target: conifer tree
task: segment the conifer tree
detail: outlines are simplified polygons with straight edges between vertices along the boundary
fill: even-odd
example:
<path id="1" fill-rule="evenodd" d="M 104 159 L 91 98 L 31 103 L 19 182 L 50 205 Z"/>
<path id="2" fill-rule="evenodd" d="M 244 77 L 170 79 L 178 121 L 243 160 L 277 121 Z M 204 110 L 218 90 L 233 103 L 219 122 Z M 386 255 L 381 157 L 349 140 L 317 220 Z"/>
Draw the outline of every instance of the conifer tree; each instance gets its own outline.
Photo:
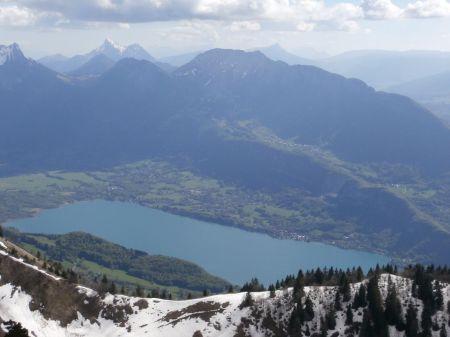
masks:
<path id="1" fill-rule="evenodd" d="M 108 279 L 106 275 L 104 273 L 103 275 L 100 284 L 99 288 L 99 292 L 103 294 L 107 292 L 108 290 Z"/>
<path id="2" fill-rule="evenodd" d="M 341 297 L 339 291 L 336 291 L 335 296 L 334 305 L 334 309 L 337 311 L 341 311 L 342 309 Z"/>
<path id="3" fill-rule="evenodd" d="M 422 337 L 429 337 L 433 334 L 431 334 L 432 322 L 432 310 L 431 306 L 429 302 L 424 302 L 424 306 L 422 311 L 421 320 L 422 333 Z"/>
<path id="4" fill-rule="evenodd" d="M 435 280 L 433 290 L 434 294 L 434 298 L 435 310 L 443 310 L 444 300 L 443 294 L 442 291 L 442 287 L 439 281 L 437 280 Z"/>
<path id="5" fill-rule="evenodd" d="M 359 333 L 359 337 L 376 337 L 375 333 L 374 335 L 374 330 L 371 324 L 371 321 L 369 312 L 366 308 L 363 313 L 363 317 L 362 322 Z"/>
<path id="6" fill-rule="evenodd" d="M 165 289 L 163 289 L 161 293 L 161 294 L 160 298 L 163 299 L 167 299 L 167 290 Z"/>
<path id="7" fill-rule="evenodd" d="M 351 292 L 350 283 L 345 273 L 343 273 L 340 280 L 339 284 L 339 288 L 341 293 L 343 296 L 343 302 L 347 302 L 350 301 L 351 297 Z"/>
<path id="8" fill-rule="evenodd" d="M 363 271 L 361 267 L 358 267 L 356 273 L 356 280 L 357 282 L 361 282 L 363 280 L 364 276 L 364 275 Z"/>
<path id="9" fill-rule="evenodd" d="M 275 287 L 273 284 L 271 284 L 268 289 L 270 293 L 270 298 L 274 298 L 276 296 Z"/>
<path id="10" fill-rule="evenodd" d="M 254 302 L 254 301 L 250 292 L 247 292 L 243 300 L 239 306 L 240 310 L 241 309 L 252 306 Z"/>
<path id="11" fill-rule="evenodd" d="M 367 306 L 366 293 L 366 288 L 363 283 L 360 286 L 357 294 L 355 294 L 354 302 L 353 303 L 353 307 L 354 309 L 363 308 Z"/>
<path id="12" fill-rule="evenodd" d="M 144 297 L 144 294 L 142 288 L 138 285 L 135 290 L 135 296 L 138 297 Z"/>
<path id="13" fill-rule="evenodd" d="M 348 305 L 346 311 L 346 316 L 345 325 L 350 326 L 354 325 L 353 324 L 353 311 L 351 305 Z"/>
<path id="14" fill-rule="evenodd" d="M 401 303 L 397 295 L 396 287 L 391 282 L 388 288 L 388 293 L 386 297 L 385 304 L 385 317 L 388 324 L 391 325 L 396 326 L 398 330 L 403 330 L 404 324 L 403 320 L 402 307 Z"/>
<path id="15" fill-rule="evenodd" d="M 116 294 L 117 290 L 116 286 L 114 282 L 111 282 L 110 286 L 108 290 L 109 293 L 112 294 Z"/>
<path id="16" fill-rule="evenodd" d="M 439 335 L 439 337 L 447 337 L 447 331 L 444 323 L 442 323 Z"/>
<path id="17" fill-rule="evenodd" d="M 318 285 L 322 285 L 324 280 L 324 275 L 323 271 L 319 268 L 317 268 L 314 274 L 314 283 Z"/>
<path id="18" fill-rule="evenodd" d="M 304 286 L 302 274 L 299 273 L 299 276 L 296 278 L 295 283 L 293 289 L 293 298 L 294 302 L 296 302 L 304 296 Z"/>
<path id="19" fill-rule="evenodd" d="M 299 317 L 299 315 L 297 307 L 293 309 L 293 310 L 290 317 L 288 329 L 289 329 L 289 335 L 293 337 L 298 337 L 302 336 L 302 332 L 301 329 L 302 323 Z"/>
<path id="20" fill-rule="evenodd" d="M 328 328 L 326 320 L 322 317 L 320 317 L 320 336 L 323 337 L 327 337 L 328 332 Z"/>
<path id="21" fill-rule="evenodd" d="M 312 301 L 309 296 L 308 296 L 305 301 L 305 310 L 304 308 L 305 316 L 305 321 L 311 321 L 314 317 L 314 305 Z"/>
<path id="22" fill-rule="evenodd" d="M 327 328 L 329 330 L 334 330 L 336 327 L 336 312 L 334 309 L 334 307 L 331 307 L 326 313 L 325 319 Z"/>
<path id="23" fill-rule="evenodd" d="M 370 315 L 373 321 L 374 328 L 374 332 L 377 337 L 388 337 L 388 327 L 385 319 L 381 296 L 378 285 L 378 272 L 369 280 L 367 292 L 367 299 L 368 299 Z M 379 266 L 377 269 L 379 270 Z"/>
<path id="24" fill-rule="evenodd" d="M 406 315 L 405 336 L 406 337 L 418 337 L 419 324 L 418 321 L 417 315 L 417 311 L 413 305 L 414 304 L 410 303 L 407 310 Z"/>

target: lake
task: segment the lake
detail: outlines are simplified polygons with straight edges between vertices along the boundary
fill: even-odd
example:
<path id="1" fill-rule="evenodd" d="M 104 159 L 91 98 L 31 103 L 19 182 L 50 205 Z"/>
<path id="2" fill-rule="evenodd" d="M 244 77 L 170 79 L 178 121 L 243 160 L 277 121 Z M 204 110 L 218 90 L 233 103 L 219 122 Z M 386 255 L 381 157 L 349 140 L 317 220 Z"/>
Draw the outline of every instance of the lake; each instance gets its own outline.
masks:
<path id="1" fill-rule="evenodd" d="M 70 204 L 57 209 L 45 210 L 33 218 L 22 219 L 9 222 L 5 225 L 15 227 L 24 232 L 54 234 L 61 234 L 76 231 L 84 231 L 126 247 L 145 251 L 149 253 L 176 257 L 195 262 L 211 273 L 241 285 L 255 276 L 266 285 L 284 277 L 288 274 L 296 274 L 300 268 L 304 270 L 318 267 L 331 266 L 342 268 L 360 266 L 365 269 L 389 262 L 389 258 L 375 254 L 352 250 L 345 250 L 326 244 L 276 239 L 264 234 L 249 232 L 234 228 L 197 220 L 164 212 L 130 203 L 97 200 Z"/>

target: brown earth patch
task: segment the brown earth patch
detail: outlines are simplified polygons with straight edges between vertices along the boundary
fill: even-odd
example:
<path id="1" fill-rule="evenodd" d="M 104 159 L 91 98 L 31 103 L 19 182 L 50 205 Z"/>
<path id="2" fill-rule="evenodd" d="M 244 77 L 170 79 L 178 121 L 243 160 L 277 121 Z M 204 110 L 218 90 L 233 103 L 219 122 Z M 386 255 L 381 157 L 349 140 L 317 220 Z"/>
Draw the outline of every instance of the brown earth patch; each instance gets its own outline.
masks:
<path id="1" fill-rule="evenodd" d="M 144 299 L 141 299 L 137 301 L 134 304 L 135 307 L 136 305 L 139 309 L 140 310 L 147 309 L 149 305 L 148 306 L 148 301 Z"/>
<path id="2" fill-rule="evenodd" d="M 101 315 L 104 319 L 111 320 L 115 323 L 120 325 L 118 326 L 124 327 L 126 322 L 128 321 L 128 316 L 132 314 L 133 314 L 133 310 L 131 306 L 129 304 L 123 305 L 113 305 L 109 304 L 105 306 L 104 305 Z"/>
<path id="3" fill-rule="evenodd" d="M 8 256 L 0 255 L 0 273 L 1 277 L 0 284 L 5 284 L 10 283 L 18 287 L 33 298 L 29 306 L 32 311 L 38 310 L 45 318 L 60 321 L 63 327 L 78 318 L 77 312 L 90 321 L 95 323 L 101 309 L 99 296 L 89 297 L 80 291 L 75 285 L 64 279 L 56 280 L 52 277 L 36 270 L 15 260 Z"/>
<path id="4" fill-rule="evenodd" d="M 206 302 L 199 302 L 193 305 L 187 307 L 181 310 L 178 310 L 167 313 L 161 320 L 173 325 L 175 325 L 183 320 L 195 318 L 199 318 L 204 321 L 209 323 L 212 317 L 218 313 L 222 313 L 229 304 L 228 302 L 223 304 L 211 301 Z"/>

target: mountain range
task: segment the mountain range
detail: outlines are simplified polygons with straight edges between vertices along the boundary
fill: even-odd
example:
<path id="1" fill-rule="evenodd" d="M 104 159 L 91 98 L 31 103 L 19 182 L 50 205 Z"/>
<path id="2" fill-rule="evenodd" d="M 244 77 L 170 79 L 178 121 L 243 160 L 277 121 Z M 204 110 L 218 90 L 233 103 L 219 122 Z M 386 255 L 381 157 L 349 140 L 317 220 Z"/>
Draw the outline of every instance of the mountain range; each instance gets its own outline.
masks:
<path id="1" fill-rule="evenodd" d="M 446 52 L 428 51 L 400 51 L 363 50 L 346 52 L 320 61 L 314 64 L 329 71 L 337 73 L 347 77 L 357 78 L 380 90 L 384 90 L 395 85 L 450 70 L 450 53 Z"/>
<path id="2" fill-rule="evenodd" d="M 409 82 L 425 80 L 436 75 L 450 71 L 450 53 L 431 51 L 394 51 L 372 50 L 361 50 L 346 52 L 332 56 L 307 49 L 301 51 L 302 56 L 288 51 L 278 44 L 265 47 L 255 48 L 249 51 L 260 51 L 269 58 L 275 61 L 282 61 L 290 65 L 312 65 L 349 78 L 357 78 L 380 90 L 394 91 L 396 86 L 408 85 Z M 93 69 L 93 65 L 87 65 L 83 71 L 83 66 L 96 56 L 101 55 L 105 56 L 114 63 L 125 58 L 131 58 L 150 61 L 168 72 L 188 63 L 201 53 L 201 51 L 186 53 L 156 59 L 152 56 L 139 44 L 134 44 L 127 46 L 122 46 L 107 38 L 102 45 L 86 54 L 67 57 L 59 54 L 47 56 L 37 60 L 42 64 L 55 71 L 62 73 L 81 74 L 85 75 L 86 69 Z M 103 68 L 99 66 L 91 75 L 98 75 Z"/>
<path id="3" fill-rule="evenodd" d="M 269 58 L 276 61 L 282 61 L 290 65 L 314 65 L 317 61 L 291 53 L 283 48 L 279 44 L 275 44 L 271 46 L 260 48 L 255 49 L 251 51 L 259 51 Z"/>
<path id="4" fill-rule="evenodd" d="M 280 60 L 291 65 L 313 65 L 334 73 L 350 78 L 356 78 L 362 80 L 377 89 L 390 91 L 397 86 L 401 88 L 403 84 L 408 85 L 409 82 L 419 82 L 428 78 L 432 78 L 438 74 L 450 71 L 450 53 L 446 52 L 430 51 L 395 51 L 373 50 L 358 50 L 346 52 L 331 56 L 314 53 L 305 53 L 301 57 L 284 49 L 281 45 L 276 44 L 271 46 L 254 49 L 260 51 L 270 58 L 276 61 Z M 405 91 L 398 91 L 403 94 Z"/>
<path id="5" fill-rule="evenodd" d="M 431 75 L 396 85 L 387 89 L 389 91 L 405 95 L 414 99 L 431 110 L 434 113 L 441 118 L 447 123 L 450 123 L 450 70 L 437 74 Z"/>
<path id="6" fill-rule="evenodd" d="M 277 205 L 301 210 L 316 220 L 305 227 L 300 224 L 286 228 L 281 223 L 271 223 L 270 232 L 280 233 L 287 230 L 296 234 L 326 232 L 340 228 L 343 237 L 361 236 L 358 240 L 369 241 L 372 249 L 403 258 L 418 257 L 423 261 L 448 262 L 450 242 L 450 230 L 442 207 L 448 199 L 446 177 L 450 169 L 450 130 L 428 111 L 407 97 L 376 91 L 360 80 L 348 79 L 312 66 L 290 65 L 280 61 L 273 61 L 260 52 L 214 49 L 203 53 L 169 74 L 150 61 L 127 58 L 120 60 L 98 77 L 82 80 L 59 74 L 24 56 L 16 46 L 3 47 L 10 56 L 0 67 L 0 99 L 2 106 L 0 132 L 0 171 L 2 175 L 51 170 L 107 170 L 115 166 L 150 158 L 163 158 L 181 169 L 187 169 L 202 177 L 208 177 L 253 193 L 267 193 L 277 199 Z"/>
<path id="7" fill-rule="evenodd" d="M 139 60 L 146 60 L 157 64 L 165 70 L 172 70 L 172 67 L 165 63 L 159 62 L 152 56 L 141 46 L 138 44 L 134 44 L 127 46 L 122 46 L 109 39 L 105 39 L 102 45 L 86 54 L 73 56 L 74 57 L 66 57 L 60 54 L 47 56 L 38 60 L 40 63 L 57 72 L 64 73 L 79 74 L 86 75 L 86 70 L 92 69 L 92 73 L 88 75 L 96 75 L 100 73 L 100 70 L 107 70 L 104 66 L 107 58 L 109 64 L 114 63 L 122 59 L 129 58 L 133 58 Z M 95 60 L 99 62 L 98 56 L 106 59 L 102 61 L 98 68 L 90 61 Z"/>

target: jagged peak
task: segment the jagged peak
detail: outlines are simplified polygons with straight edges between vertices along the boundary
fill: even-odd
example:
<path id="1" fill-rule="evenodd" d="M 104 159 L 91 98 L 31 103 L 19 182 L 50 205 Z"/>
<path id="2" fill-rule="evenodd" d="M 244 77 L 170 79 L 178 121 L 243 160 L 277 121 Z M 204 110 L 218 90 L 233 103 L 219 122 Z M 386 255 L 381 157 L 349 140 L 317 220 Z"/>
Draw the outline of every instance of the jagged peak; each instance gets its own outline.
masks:
<path id="1" fill-rule="evenodd" d="M 7 46 L 3 45 L 0 45 L 0 65 L 1 65 L 12 62 L 26 60 L 26 59 L 17 43 L 14 43 Z"/>
<path id="2" fill-rule="evenodd" d="M 103 43 L 97 50 L 99 51 L 103 51 L 109 49 L 114 49 L 120 51 L 121 53 L 127 48 L 123 46 L 118 44 L 110 38 L 106 38 Z"/>

